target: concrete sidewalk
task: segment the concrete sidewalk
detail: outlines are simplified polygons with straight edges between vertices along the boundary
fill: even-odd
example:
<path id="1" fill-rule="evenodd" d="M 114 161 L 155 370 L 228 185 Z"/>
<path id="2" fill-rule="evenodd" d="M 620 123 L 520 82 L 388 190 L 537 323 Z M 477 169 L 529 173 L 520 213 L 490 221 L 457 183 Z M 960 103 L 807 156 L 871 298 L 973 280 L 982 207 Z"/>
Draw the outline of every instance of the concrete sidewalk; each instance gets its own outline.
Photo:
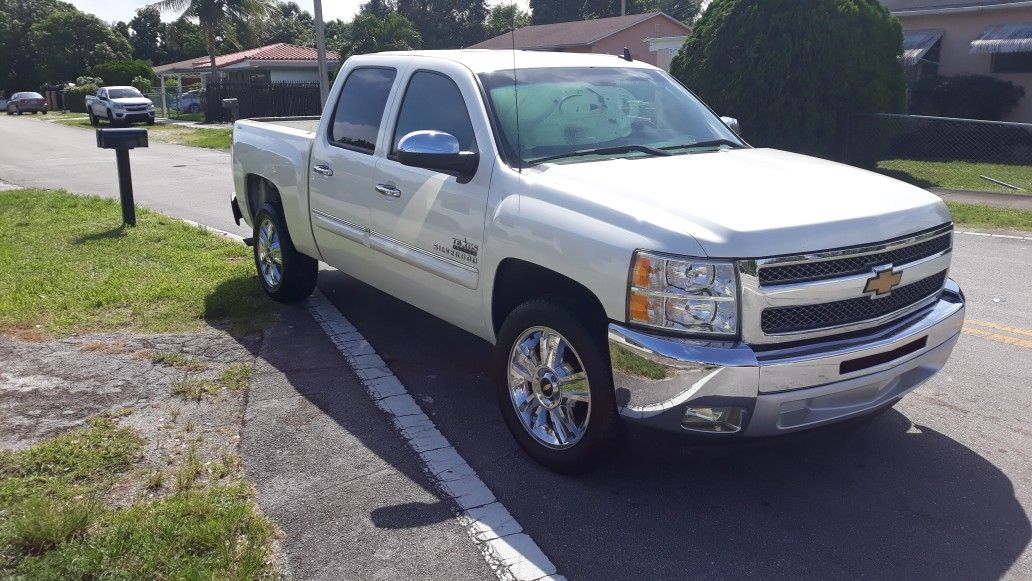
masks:
<path id="1" fill-rule="evenodd" d="M 987 205 L 993 207 L 1024 210 L 1032 211 L 1032 194 L 1016 194 L 959 190 L 952 190 L 940 188 L 929 188 L 929 191 L 948 201 L 959 203 Z"/>
<path id="2" fill-rule="evenodd" d="M 345 360 L 302 304 L 285 307 L 280 321 L 265 333 L 246 407 L 240 450 L 248 479 L 255 483 L 261 508 L 284 530 L 285 571 L 289 577 L 308 579 L 489 579 L 495 576 L 453 514 L 451 505 L 438 496 L 406 442 L 395 432 L 381 410 L 374 405 Z"/>

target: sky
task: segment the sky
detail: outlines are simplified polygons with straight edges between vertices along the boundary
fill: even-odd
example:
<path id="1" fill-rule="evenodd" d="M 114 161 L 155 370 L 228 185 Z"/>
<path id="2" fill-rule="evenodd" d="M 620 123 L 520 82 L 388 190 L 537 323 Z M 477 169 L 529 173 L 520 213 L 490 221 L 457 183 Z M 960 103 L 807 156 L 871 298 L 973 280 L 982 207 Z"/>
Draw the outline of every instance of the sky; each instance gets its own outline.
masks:
<path id="1" fill-rule="evenodd" d="M 66 0 L 78 7 L 82 11 L 94 14 L 104 21 L 112 22 L 123 21 L 128 22 L 135 14 L 136 10 L 153 2 L 156 0 Z M 359 7 L 366 0 L 322 0 L 324 20 L 328 21 L 336 19 L 348 20 L 357 12 Z M 304 9 L 313 12 L 313 0 L 294 0 Z M 172 13 L 167 13 L 162 16 L 164 20 L 174 19 L 176 15 Z M 530 0 L 516 0 L 526 10 Z M 488 0 L 489 5 L 504 3 L 506 0 Z"/>

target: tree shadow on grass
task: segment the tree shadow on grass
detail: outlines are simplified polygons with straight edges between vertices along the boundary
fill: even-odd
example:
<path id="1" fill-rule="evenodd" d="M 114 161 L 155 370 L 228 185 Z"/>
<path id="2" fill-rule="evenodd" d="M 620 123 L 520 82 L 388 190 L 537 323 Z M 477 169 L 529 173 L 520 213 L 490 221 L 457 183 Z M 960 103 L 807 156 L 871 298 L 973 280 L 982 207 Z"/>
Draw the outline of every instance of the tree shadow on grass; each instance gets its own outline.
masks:
<path id="1" fill-rule="evenodd" d="M 932 187 L 937 187 L 939 184 L 930 181 L 913 175 L 908 172 L 901 170 L 882 168 L 877 168 L 877 172 L 883 175 L 897 179 L 925 189 Z"/>

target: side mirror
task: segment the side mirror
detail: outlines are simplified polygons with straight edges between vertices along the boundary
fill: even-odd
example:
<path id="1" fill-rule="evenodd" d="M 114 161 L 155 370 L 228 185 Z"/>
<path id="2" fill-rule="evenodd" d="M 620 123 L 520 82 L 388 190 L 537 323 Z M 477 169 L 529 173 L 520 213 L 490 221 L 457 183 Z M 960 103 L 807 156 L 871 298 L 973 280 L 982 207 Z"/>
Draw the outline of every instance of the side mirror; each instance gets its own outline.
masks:
<path id="1" fill-rule="evenodd" d="M 740 135 L 739 123 L 737 118 L 725 116 L 721 116 L 720 118 L 723 123 L 729 128 L 737 135 Z"/>
<path id="2" fill-rule="evenodd" d="M 480 156 L 475 152 L 461 151 L 458 141 L 452 134 L 431 130 L 422 130 L 409 133 L 400 139 L 397 149 L 397 160 L 404 165 L 423 168 L 445 172 L 452 172 L 469 177 L 475 173 Z"/>

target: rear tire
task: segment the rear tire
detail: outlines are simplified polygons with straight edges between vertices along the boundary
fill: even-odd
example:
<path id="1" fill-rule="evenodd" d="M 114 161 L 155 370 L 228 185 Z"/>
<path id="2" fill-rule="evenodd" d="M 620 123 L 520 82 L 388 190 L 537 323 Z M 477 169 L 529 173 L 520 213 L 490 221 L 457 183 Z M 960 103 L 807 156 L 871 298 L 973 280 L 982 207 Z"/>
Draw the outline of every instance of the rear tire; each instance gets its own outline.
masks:
<path id="1" fill-rule="evenodd" d="M 264 204 L 257 213 L 254 220 L 254 258 L 259 280 L 264 290 L 273 300 L 283 303 L 296 302 L 309 296 L 315 289 L 318 272 L 318 261 L 298 252 L 291 241 L 279 204 L 274 202 Z"/>
<path id="2" fill-rule="evenodd" d="M 586 324 L 575 305 L 556 299 L 527 301 L 513 310 L 502 325 L 495 350 L 495 378 L 499 408 L 508 428 L 522 449 L 537 462 L 554 471 L 564 473 L 580 473 L 596 467 L 617 440 L 620 432 L 605 334 L 602 326 Z"/>

